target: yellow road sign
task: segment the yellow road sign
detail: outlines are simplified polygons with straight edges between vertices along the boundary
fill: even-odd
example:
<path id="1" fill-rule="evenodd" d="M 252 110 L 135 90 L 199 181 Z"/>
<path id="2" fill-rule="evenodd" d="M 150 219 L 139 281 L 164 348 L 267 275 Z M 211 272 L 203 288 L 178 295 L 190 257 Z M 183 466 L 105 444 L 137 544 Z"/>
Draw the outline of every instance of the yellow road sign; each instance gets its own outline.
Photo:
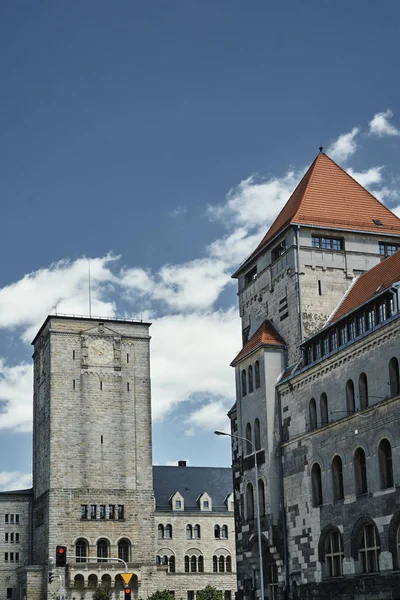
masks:
<path id="1" fill-rule="evenodd" d="M 120 574 L 126 584 L 128 584 L 131 579 L 133 575 L 133 573 L 122 573 Z"/>

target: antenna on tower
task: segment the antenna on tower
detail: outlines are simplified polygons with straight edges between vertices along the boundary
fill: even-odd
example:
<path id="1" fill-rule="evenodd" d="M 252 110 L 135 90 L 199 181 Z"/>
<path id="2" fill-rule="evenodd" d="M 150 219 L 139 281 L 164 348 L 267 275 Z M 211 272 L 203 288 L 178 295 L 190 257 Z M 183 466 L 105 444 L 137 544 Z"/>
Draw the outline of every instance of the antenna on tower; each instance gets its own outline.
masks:
<path id="1" fill-rule="evenodd" d="M 90 260 L 90 256 L 88 259 L 88 290 L 89 308 L 89 316 L 91 319 L 91 277 Z"/>

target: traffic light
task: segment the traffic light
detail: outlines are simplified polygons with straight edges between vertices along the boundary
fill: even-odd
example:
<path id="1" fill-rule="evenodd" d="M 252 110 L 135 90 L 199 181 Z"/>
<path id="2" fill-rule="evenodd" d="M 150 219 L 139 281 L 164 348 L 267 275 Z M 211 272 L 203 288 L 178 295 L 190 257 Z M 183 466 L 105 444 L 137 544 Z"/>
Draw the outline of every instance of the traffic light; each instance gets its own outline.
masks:
<path id="1" fill-rule="evenodd" d="M 67 548 L 64 546 L 57 546 L 56 549 L 56 567 L 64 567 L 66 566 L 67 552 Z"/>
<path id="2" fill-rule="evenodd" d="M 131 587 L 129 585 L 125 585 L 124 592 L 124 599 L 127 600 L 131 600 Z"/>
<path id="3" fill-rule="evenodd" d="M 54 581 L 55 575 L 51 572 L 49 572 L 48 575 L 48 582 L 51 583 L 52 583 L 53 579 Z"/>

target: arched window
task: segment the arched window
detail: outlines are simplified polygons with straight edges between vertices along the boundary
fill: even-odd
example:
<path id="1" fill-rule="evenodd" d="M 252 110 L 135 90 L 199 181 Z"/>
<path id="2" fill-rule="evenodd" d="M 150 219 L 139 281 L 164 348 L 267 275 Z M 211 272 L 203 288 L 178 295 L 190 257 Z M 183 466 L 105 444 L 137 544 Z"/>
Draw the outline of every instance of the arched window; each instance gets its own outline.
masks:
<path id="1" fill-rule="evenodd" d="M 333 458 L 332 465 L 332 469 L 333 491 L 334 501 L 336 501 L 344 499 L 343 471 L 342 462 L 341 457 L 337 455 Z"/>
<path id="2" fill-rule="evenodd" d="M 251 445 L 252 439 L 252 437 L 251 426 L 249 422 L 246 426 L 246 440 L 248 440 L 246 446 L 246 454 L 251 454 L 252 452 L 252 443 Z"/>
<path id="3" fill-rule="evenodd" d="M 260 367 L 258 359 L 255 363 L 255 387 L 257 390 L 260 386 Z"/>
<path id="4" fill-rule="evenodd" d="M 256 450 L 260 450 L 261 448 L 260 429 L 260 422 L 258 418 L 256 418 L 254 424 L 254 441 Z"/>
<path id="5" fill-rule="evenodd" d="M 398 359 L 394 356 L 389 363 L 389 373 L 390 393 L 391 397 L 397 396 L 400 392 L 399 368 Z"/>
<path id="6" fill-rule="evenodd" d="M 191 525 L 189 523 L 186 527 L 186 538 L 188 539 L 192 539 L 193 535 L 193 530 Z"/>
<path id="7" fill-rule="evenodd" d="M 310 401 L 309 406 L 309 426 L 311 431 L 315 430 L 317 427 L 317 419 L 316 402 L 314 398 L 313 397 Z"/>
<path id="8" fill-rule="evenodd" d="M 198 559 L 198 572 L 203 573 L 204 571 L 204 560 L 203 556 L 199 556 Z"/>
<path id="9" fill-rule="evenodd" d="M 364 408 L 368 407 L 368 386 L 367 377 L 365 373 L 362 373 L 359 377 L 359 391 L 360 405 L 360 409 L 364 409 Z"/>
<path id="10" fill-rule="evenodd" d="M 92 589 L 97 587 L 98 583 L 98 579 L 97 575 L 93 574 L 90 574 L 88 578 L 88 588 Z"/>
<path id="11" fill-rule="evenodd" d="M 242 396 L 246 396 L 247 395 L 246 376 L 246 370 L 243 369 L 241 374 L 242 392 Z"/>
<path id="12" fill-rule="evenodd" d="M 359 536 L 359 543 L 358 550 L 362 566 L 362 571 L 365 573 L 379 572 L 379 563 L 380 543 L 378 533 L 374 524 L 367 524 L 362 529 Z"/>
<path id="13" fill-rule="evenodd" d="M 352 380 L 353 379 L 349 379 L 346 384 L 346 402 L 347 412 L 350 414 L 355 412 L 355 399 L 354 384 Z"/>
<path id="14" fill-rule="evenodd" d="M 174 556 L 170 556 L 169 563 L 169 572 L 174 573 L 175 573 L 175 558 Z"/>
<path id="15" fill-rule="evenodd" d="M 253 392 L 254 388 L 253 381 L 253 368 L 251 364 L 248 369 L 248 383 L 249 393 Z"/>
<path id="16" fill-rule="evenodd" d="M 253 519 L 254 519 L 254 506 L 253 487 L 250 481 L 247 485 L 246 490 L 246 511 L 247 518 L 248 520 Z"/>
<path id="17" fill-rule="evenodd" d="M 161 557 L 158 555 L 156 555 L 156 565 L 159 566 L 161 565 Z"/>
<path id="18" fill-rule="evenodd" d="M 311 471 L 312 489 L 312 498 L 314 507 L 319 506 L 323 504 L 322 487 L 322 478 L 320 465 L 318 463 L 314 463 Z"/>
<path id="19" fill-rule="evenodd" d="M 342 536 L 338 530 L 332 530 L 327 536 L 325 542 L 325 564 L 327 577 L 337 577 L 343 575 L 343 556 L 344 558 Z"/>
<path id="20" fill-rule="evenodd" d="M 223 525 L 221 528 L 221 537 L 224 539 L 228 539 L 228 527 L 227 525 Z"/>
<path id="21" fill-rule="evenodd" d="M 87 552 L 88 546 L 86 540 L 82 539 L 78 539 L 75 544 L 75 549 L 76 561 L 79 563 L 83 563 L 87 561 L 88 551 Z"/>
<path id="22" fill-rule="evenodd" d="M 326 393 L 322 393 L 321 397 L 320 398 L 320 403 L 321 421 L 321 425 L 323 426 L 327 424 L 328 424 L 328 404 L 327 397 Z"/>
<path id="23" fill-rule="evenodd" d="M 164 538 L 164 526 L 161 524 L 159 524 L 158 527 L 158 538 L 160 539 Z"/>
<path id="24" fill-rule="evenodd" d="M 398 570 L 400 563 L 400 524 L 397 528 L 396 535 L 396 551 L 397 565 L 394 566 L 397 567 Z"/>
<path id="25" fill-rule="evenodd" d="M 213 556 L 213 572 L 217 572 L 218 570 L 218 560 L 216 556 Z"/>
<path id="26" fill-rule="evenodd" d="M 356 495 L 362 495 L 368 493 L 367 484 L 366 459 L 365 453 L 362 447 L 358 447 L 355 452 L 354 455 L 355 483 L 356 481 Z"/>
<path id="27" fill-rule="evenodd" d="M 224 556 L 220 556 L 219 559 L 219 572 L 224 572 L 225 570 L 225 561 Z"/>
<path id="28" fill-rule="evenodd" d="M 196 524 L 194 527 L 193 532 L 193 537 L 197 539 L 200 539 L 201 535 L 200 525 Z"/>
<path id="29" fill-rule="evenodd" d="M 215 538 L 220 538 L 220 527 L 219 525 L 215 525 L 214 528 L 214 534 Z"/>
<path id="30" fill-rule="evenodd" d="M 172 526 L 171 524 L 167 524 L 165 528 L 165 538 L 172 538 Z"/>
<path id="31" fill-rule="evenodd" d="M 232 563 L 231 558 L 232 557 L 228 556 L 226 558 L 226 571 L 228 572 L 232 572 Z"/>
<path id="32" fill-rule="evenodd" d="M 381 489 L 385 489 L 393 487 L 393 478 L 392 457 L 391 443 L 385 438 L 379 443 L 378 452 L 380 473 L 381 485 Z"/>
<path id="33" fill-rule="evenodd" d="M 168 566 L 168 557 L 165 555 L 164 555 L 161 560 L 161 564 L 164 566 Z"/>
<path id="34" fill-rule="evenodd" d="M 260 516 L 265 516 L 265 492 L 264 481 L 260 478 L 258 481 L 258 488 L 259 504 Z"/>
<path id="35" fill-rule="evenodd" d="M 121 559 L 126 562 L 130 562 L 130 542 L 126 539 L 121 539 L 118 543 L 118 558 Z"/>
<path id="36" fill-rule="evenodd" d="M 184 562 L 185 564 L 185 573 L 189 573 L 190 571 L 190 560 L 188 556 L 185 556 Z"/>
<path id="37" fill-rule="evenodd" d="M 196 556 L 193 555 L 191 558 L 191 572 L 193 573 L 197 572 L 197 560 Z"/>
<path id="38" fill-rule="evenodd" d="M 109 555 L 108 548 L 109 550 L 109 545 L 107 540 L 105 539 L 100 539 L 97 543 L 97 562 L 107 562 L 106 559 L 107 559 Z"/>

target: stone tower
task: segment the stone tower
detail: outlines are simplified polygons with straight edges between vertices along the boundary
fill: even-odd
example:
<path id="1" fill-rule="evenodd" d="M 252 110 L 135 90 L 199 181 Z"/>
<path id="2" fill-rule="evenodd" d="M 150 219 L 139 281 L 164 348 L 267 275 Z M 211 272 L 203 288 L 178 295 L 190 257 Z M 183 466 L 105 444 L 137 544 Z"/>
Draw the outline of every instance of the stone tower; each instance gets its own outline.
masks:
<path id="1" fill-rule="evenodd" d="M 33 505 L 32 548 L 33 565 L 47 564 L 49 557 L 54 557 L 57 544 L 68 547 L 68 565 L 65 587 L 90 587 L 91 568 L 98 584 L 108 580 L 109 563 L 98 558 L 121 558 L 132 565 L 135 575 L 133 586 L 142 585 L 146 596 L 146 581 L 154 561 L 154 501 L 152 475 L 150 381 L 149 352 L 149 324 L 122 320 L 103 320 L 84 318 L 49 316 L 34 339 Z"/>

